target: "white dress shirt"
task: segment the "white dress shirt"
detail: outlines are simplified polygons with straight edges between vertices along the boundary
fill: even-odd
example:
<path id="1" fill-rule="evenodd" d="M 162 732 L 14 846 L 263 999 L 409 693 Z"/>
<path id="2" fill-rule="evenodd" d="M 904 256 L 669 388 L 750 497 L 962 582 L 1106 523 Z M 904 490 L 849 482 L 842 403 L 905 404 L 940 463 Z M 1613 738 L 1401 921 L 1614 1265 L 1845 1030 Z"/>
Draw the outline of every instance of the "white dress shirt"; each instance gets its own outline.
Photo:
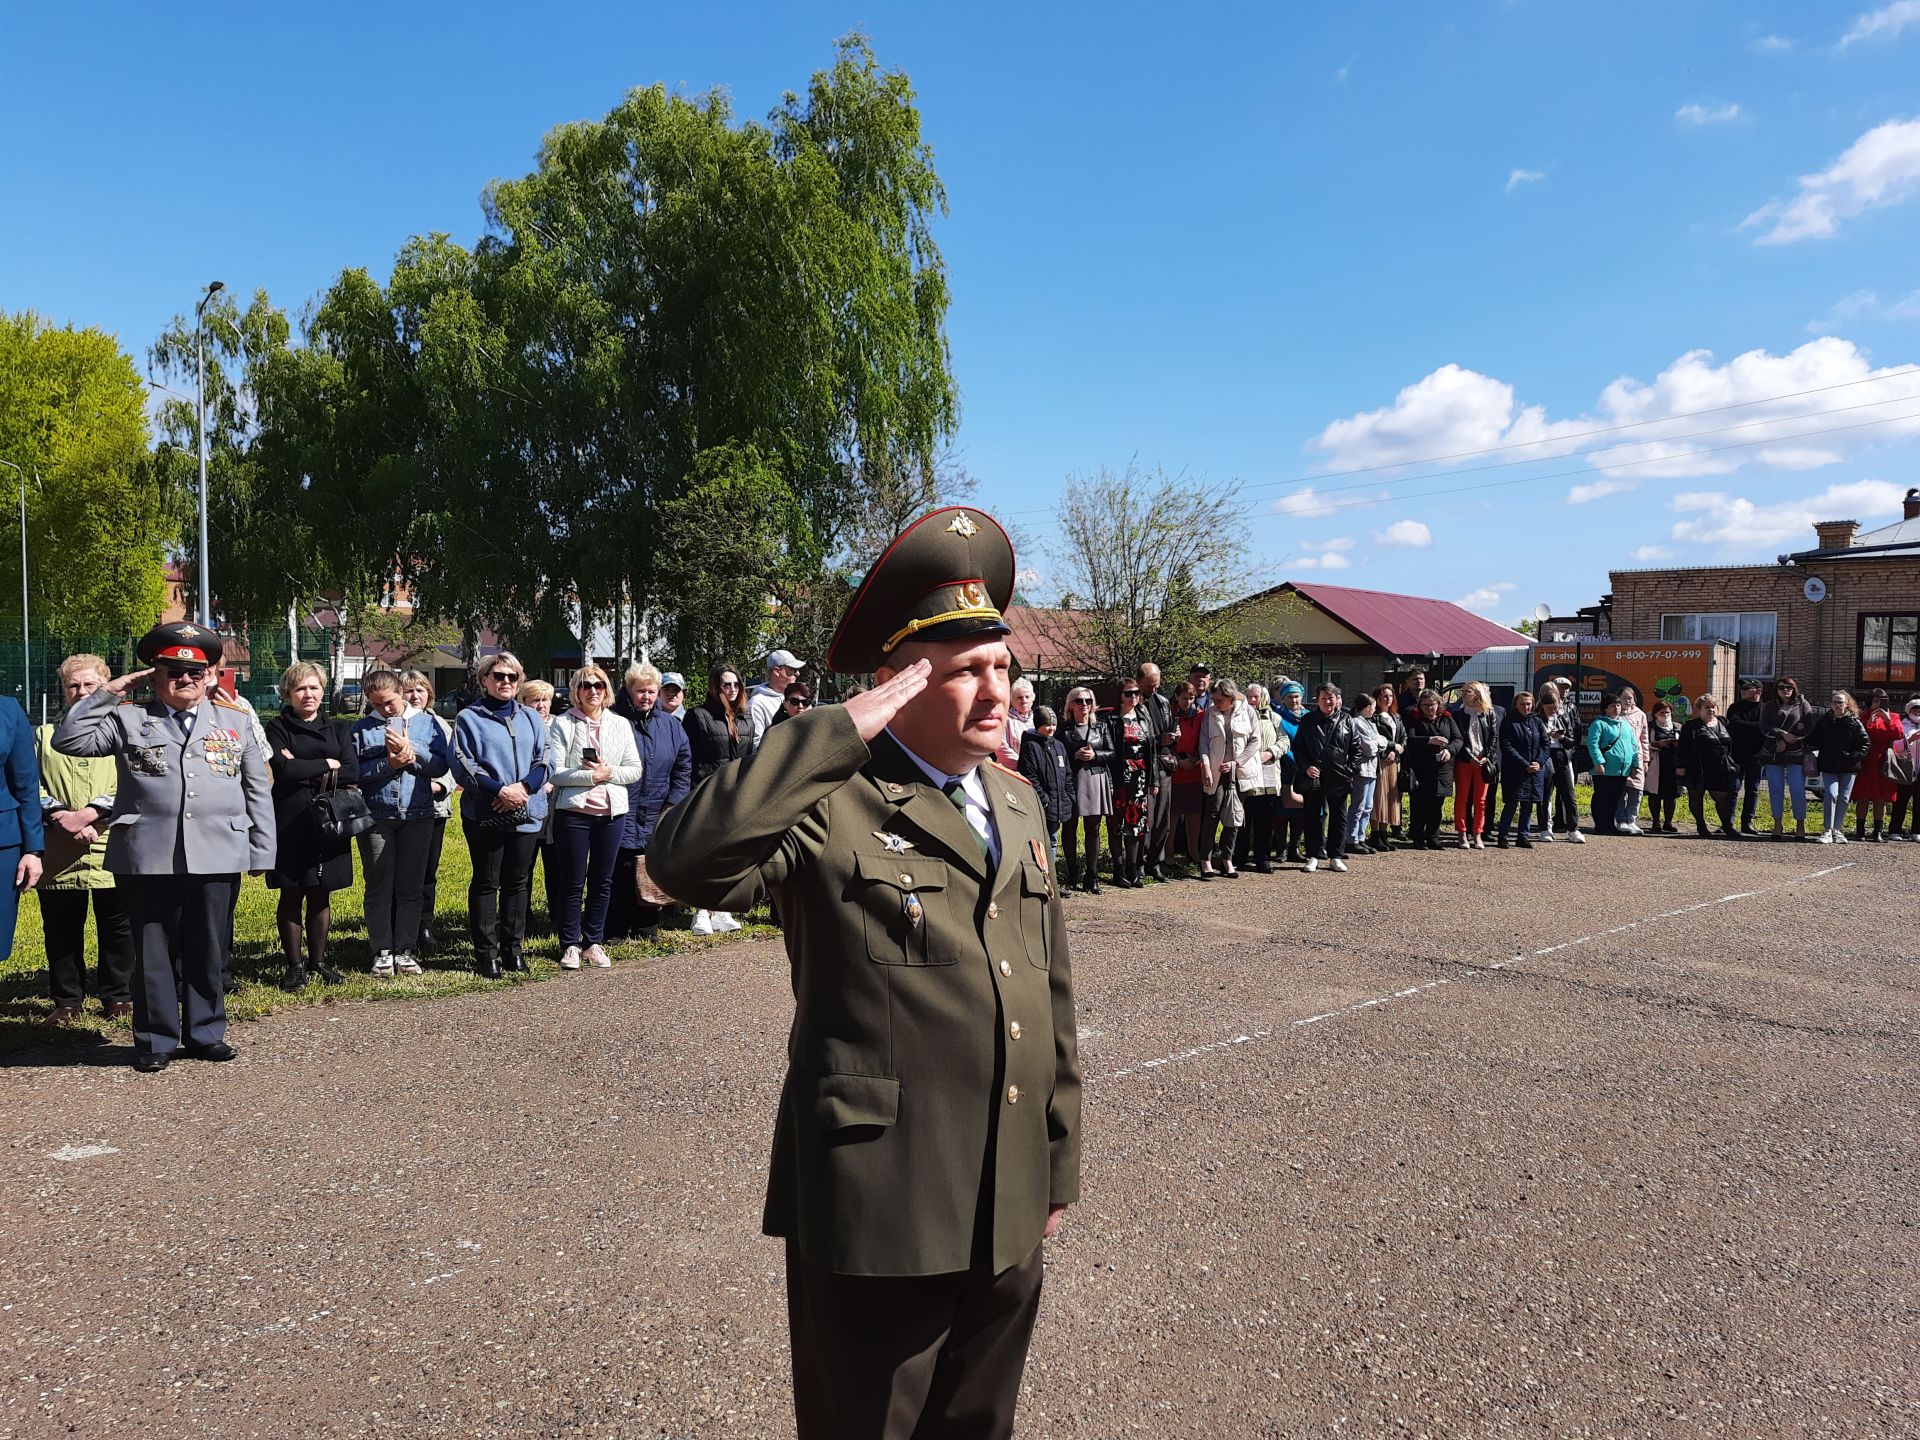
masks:
<path id="1" fill-rule="evenodd" d="M 944 790 L 951 781 L 958 781 L 966 803 L 964 814 L 969 824 L 986 843 L 990 860 L 997 865 L 1000 852 L 1000 845 L 984 783 L 977 766 L 963 775 L 949 775 L 928 763 L 903 742 L 889 728 L 886 732 L 936 787 Z"/>

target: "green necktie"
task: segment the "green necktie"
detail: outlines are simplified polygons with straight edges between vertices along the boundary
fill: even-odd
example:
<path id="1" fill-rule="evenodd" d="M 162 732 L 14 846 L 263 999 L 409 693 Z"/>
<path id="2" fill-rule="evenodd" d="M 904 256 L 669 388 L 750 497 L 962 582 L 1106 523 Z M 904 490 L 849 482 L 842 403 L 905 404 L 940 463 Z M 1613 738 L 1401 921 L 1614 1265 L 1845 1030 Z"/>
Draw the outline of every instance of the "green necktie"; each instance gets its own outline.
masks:
<path id="1" fill-rule="evenodd" d="M 950 780 L 942 787 L 943 792 L 959 813 L 970 836 L 974 839 L 983 860 L 990 858 L 990 849 L 986 839 L 972 824 L 968 812 L 968 805 L 960 780 Z"/>

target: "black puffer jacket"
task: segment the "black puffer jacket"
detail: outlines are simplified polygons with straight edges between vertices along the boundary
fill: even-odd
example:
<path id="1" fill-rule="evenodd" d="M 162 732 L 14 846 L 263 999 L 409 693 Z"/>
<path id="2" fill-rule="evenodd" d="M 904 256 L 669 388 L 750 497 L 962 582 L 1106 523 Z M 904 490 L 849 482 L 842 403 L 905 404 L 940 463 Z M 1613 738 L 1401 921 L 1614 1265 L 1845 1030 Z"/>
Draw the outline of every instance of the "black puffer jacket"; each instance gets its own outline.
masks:
<path id="1" fill-rule="evenodd" d="M 1858 774 L 1869 747 L 1869 738 L 1859 718 L 1851 714 L 1836 714 L 1829 709 L 1814 723 L 1807 745 L 1817 756 L 1820 772 L 1828 774 Z"/>
<path id="2" fill-rule="evenodd" d="M 1740 763 L 1735 753 L 1740 740 L 1729 726 L 1717 720 L 1710 724 L 1696 716 L 1682 724 L 1677 749 L 1677 765 L 1683 783 L 1688 789 L 1721 792 L 1730 790 L 1739 779 Z"/>
<path id="3" fill-rule="evenodd" d="M 690 746 L 692 763 L 692 783 L 696 785 L 722 766 L 746 755 L 753 747 L 752 721 L 744 714 L 734 717 L 734 728 L 730 731 L 723 703 L 716 698 L 686 712 L 685 725 Z"/>
<path id="4" fill-rule="evenodd" d="M 1019 773 L 1029 781 L 1039 795 L 1049 826 L 1062 826 L 1074 817 L 1074 800 L 1073 773 L 1065 747 L 1057 737 L 1042 737 L 1036 729 L 1023 734 L 1017 765 Z"/>
<path id="5" fill-rule="evenodd" d="M 1349 713 L 1342 708 L 1329 717 L 1316 707 L 1307 711 L 1300 720 L 1292 744 L 1298 784 L 1302 789 L 1344 788 L 1358 775 L 1363 762 L 1362 745 Z M 1318 778 L 1306 774 L 1309 767 L 1318 768 Z"/>

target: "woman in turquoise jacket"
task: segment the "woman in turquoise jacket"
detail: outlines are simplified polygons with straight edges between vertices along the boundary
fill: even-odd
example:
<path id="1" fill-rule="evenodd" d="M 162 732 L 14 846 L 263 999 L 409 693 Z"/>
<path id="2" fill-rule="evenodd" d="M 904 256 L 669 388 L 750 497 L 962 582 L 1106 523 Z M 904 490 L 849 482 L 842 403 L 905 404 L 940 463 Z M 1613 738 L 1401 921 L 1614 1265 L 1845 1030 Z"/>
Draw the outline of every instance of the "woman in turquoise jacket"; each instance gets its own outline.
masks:
<path id="1" fill-rule="evenodd" d="M 1594 833 L 1598 835 L 1624 834 L 1618 823 L 1620 805 L 1626 791 L 1628 780 L 1639 760 L 1639 746 L 1632 731 L 1622 716 L 1622 701 L 1619 695 L 1609 692 L 1604 698 L 1602 715 L 1594 719 L 1587 732 L 1586 741 L 1593 764 L 1592 814 Z"/>

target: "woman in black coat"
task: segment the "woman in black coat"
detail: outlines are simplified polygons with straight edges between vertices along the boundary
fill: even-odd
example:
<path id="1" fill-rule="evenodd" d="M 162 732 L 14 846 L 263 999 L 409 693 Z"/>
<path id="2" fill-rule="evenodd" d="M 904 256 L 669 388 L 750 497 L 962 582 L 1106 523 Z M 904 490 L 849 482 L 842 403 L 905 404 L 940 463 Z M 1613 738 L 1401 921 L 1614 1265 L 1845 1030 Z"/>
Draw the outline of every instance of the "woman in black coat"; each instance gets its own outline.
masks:
<path id="1" fill-rule="evenodd" d="M 1033 712 L 1035 725 L 1022 736 L 1017 765 L 1019 773 L 1032 784 L 1041 801 L 1051 840 L 1057 849 L 1059 831 L 1074 817 L 1074 798 L 1071 767 L 1064 745 L 1056 736 L 1057 716 L 1049 706 L 1035 706 Z"/>
<path id="2" fill-rule="evenodd" d="M 1453 794 L 1454 762 L 1461 752 L 1465 741 L 1456 720 L 1442 709 L 1439 694 L 1429 688 L 1421 692 L 1415 714 L 1407 720 L 1408 738 L 1404 762 L 1408 769 L 1412 805 L 1411 842 L 1413 848 L 1441 850 L 1438 837 L 1444 800 Z"/>
<path id="3" fill-rule="evenodd" d="M 358 763 L 346 726 L 330 719 L 323 710 L 328 677 L 318 665 L 298 661 L 284 672 L 278 689 L 285 704 L 279 714 L 265 722 L 277 836 L 276 863 L 265 879 L 269 887 L 280 891 L 276 919 L 288 976 L 308 969 L 328 983 L 339 983 L 343 977 L 325 961 L 331 917 L 331 892 L 353 884 L 352 842 L 325 837 L 311 810 L 314 798 L 327 786 L 358 787 Z"/>
<path id="4" fill-rule="evenodd" d="M 1686 790 L 1699 837 L 1709 837 L 1704 797 L 1711 795 L 1720 817 L 1720 832 L 1725 838 L 1737 840 L 1745 837 L 1733 828 L 1734 792 L 1741 778 L 1741 762 L 1735 755 L 1736 738 L 1727 724 L 1718 717 L 1716 700 L 1710 695 L 1702 695 L 1695 700 L 1695 714 L 1682 724 L 1675 752 L 1676 776 Z"/>
<path id="5" fill-rule="evenodd" d="M 737 672 L 728 667 L 721 667 L 710 674 L 707 698 L 701 705 L 687 711 L 684 721 L 691 752 L 692 782 L 695 786 L 724 765 L 743 757 L 752 749 L 753 733 L 745 691 Z"/>
<path id="6" fill-rule="evenodd" d="M 1066 698 L 1067 719 L 1057 733 L 1069 757 L 1074 789 L 1074 821 L 1069 822 L 1065 830 L 1066 886 L 1078 885 L 1088 893 L 1100 894 L 1097 872 L 1105 817 L 1113 813 L 1112 754 L 1111 728 L 1097 717 L 1094 693 L 1086 687 L 1075 687 Z M 1085 841 L 1085 862 L 1081 869 L 1079 840 Z"/>
<path id="7" fill-rule="evenodd" d="M 1529 823 L 1531 814 L 1538 812 L 1542 829 L 1550 833 L 1546 802 L 1548 778 L 1552 765 L 1548 735 L 1544 721 L 1534 713 L 1535 696 L 1524 689 L 1517 691 L 1498 729 L 1503 802 L 1498 824 L 1498 848 L 1507 849 L 1516 808 L 1519 822 L 1518 847 L 1531 848 Z"/>

